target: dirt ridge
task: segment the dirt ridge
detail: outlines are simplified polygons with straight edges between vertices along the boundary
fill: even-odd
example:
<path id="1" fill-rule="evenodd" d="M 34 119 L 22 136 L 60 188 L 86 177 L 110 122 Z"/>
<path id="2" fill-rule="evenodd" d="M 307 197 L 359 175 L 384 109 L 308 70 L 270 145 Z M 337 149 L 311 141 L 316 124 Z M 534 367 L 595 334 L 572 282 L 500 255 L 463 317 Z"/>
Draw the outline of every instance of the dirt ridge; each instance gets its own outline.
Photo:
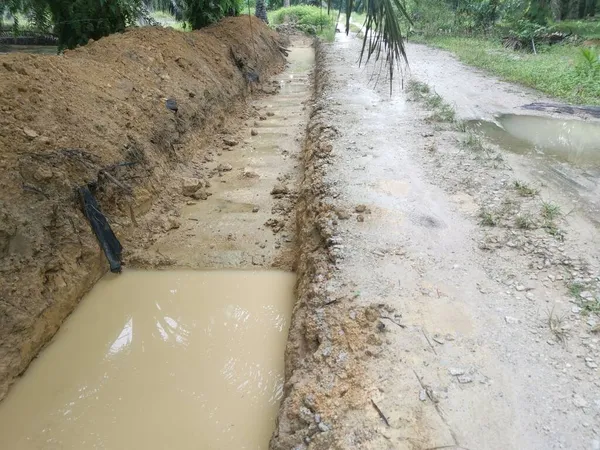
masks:
<path id="1" fill-rule="evenodd" d="M 81 298 L 109 268 L 74 195 L 74 188 L 86 184 L 93 186 L 100 205 L 109 218 L 119 239 L 126 242 L 126 256 L 138 243 L 129 240 L 137 228 L 145 226 L 144 214 L 148 212 L 175 168 L 190 159 L 185 143 L 191 131 L 209 135 L 226 121 L 226 114 L 248 94 L 248 73 L 256 73 L 263 79 L 282 68 L 284 63 L 279 37 L 256 18 L 241 17 L 227 19 L 200 32 L 184 33 L 162 28 L 142 28 L 111 36 L 60 56 L 13 54 L 0 56 L 0 252 L 0 401 L 10 385 L 48 341 Z M 178 104 L 177 114 L 165 108 L 165 98 L 174 98 Z"/>
<path id="2" fill-rule="evenodd" d="M 337 233 L 337 214 L 329 201 L 331 197 L 324 178 L 332 149 L 332 141 L 339 134 L 335 128 L 327 125 L 328 101 L 324 93 L 329 78 L 325 67 L 323 43 L 315 41 L 316 63 L 314 75 L 314 93 L 303 153 L 304 177 L 300 186 L 297 208 L 297 233 L 299 245 L 297 268 L 298 280 L 296 305 L 293 312 L 285 358 L 286 363 L 284 395 L 275 431 L 270 444 L 271 450 L 347 448 L 355 448 L 351 442 L 344 446 L 348 432 L 343 426 L 351 422 L 343 419 L 353 410 L 363 408 L 368 401 L 365 394 L 368 381 L 364 375 L 364 360 L 377 352 L 369 350 L 371 344 L 378 345 L 375 333 L 375 323 L 380 314 L 376 307 L 352 308 L 353 293 L 350 286 L 336 284 L 335 276 L 337 255 L 341 241 Z"/>

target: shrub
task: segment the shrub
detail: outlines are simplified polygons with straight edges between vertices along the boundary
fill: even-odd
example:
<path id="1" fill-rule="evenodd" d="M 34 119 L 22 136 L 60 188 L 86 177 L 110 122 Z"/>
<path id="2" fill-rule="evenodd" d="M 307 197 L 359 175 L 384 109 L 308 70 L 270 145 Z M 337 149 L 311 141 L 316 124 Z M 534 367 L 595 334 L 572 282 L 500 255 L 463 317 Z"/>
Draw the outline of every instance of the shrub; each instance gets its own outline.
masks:
<path id="1" fill-rule="evenodd" d="M 288 21 L 297 23 L 299 25 L 306 27 L 311 26 L 316 28 L 327 27 L 332 27 L 334 20 L 332 16 L 328 15 L 326 10 L 315 6 L 303 5 L 297 5 L 286 8 L 282 8 L 275 11 L 270 15 L 272 19 L 273 24 L 282 24 L 288 17 Z"/>

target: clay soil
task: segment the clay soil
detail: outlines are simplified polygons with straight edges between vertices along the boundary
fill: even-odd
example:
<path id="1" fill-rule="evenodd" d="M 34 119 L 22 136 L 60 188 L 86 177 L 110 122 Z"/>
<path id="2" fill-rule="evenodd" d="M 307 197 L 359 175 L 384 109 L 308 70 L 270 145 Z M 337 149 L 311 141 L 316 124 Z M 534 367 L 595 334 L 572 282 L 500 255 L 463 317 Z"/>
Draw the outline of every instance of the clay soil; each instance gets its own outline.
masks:
<path id="1" fill-rule="evenodd" d="M 136 250 L 149 247 L 148 236 L 174 227 L 155 205 L 167 186 L 172 185 L 192 158 L 200 158 L 223 130 L 235 126 L 249 93 L 248 75 L 259 75 L 259 82 L 254 91 L 274 92 L 277 88 L 262 82 L 283 69 L 285 60 L 278 35 L 254 18 L 230 18 L 199 32 L 185 33 L 159 28 L 142 28 L 111 36 L 60 56 L 13 54 L 0 56 L 0 397 L 6 394 L 8 387 L 52 336 L 83 295 L 109 268 L 83 213 L 74 190 L 83 185 L 90 185 L 125 249 L 124 262 L 132 265 L 148 263 L 148 256 L 138 257 Z M 178 104 L 177 114 L 165 108 L 165 98 L 175 99 Z"/>

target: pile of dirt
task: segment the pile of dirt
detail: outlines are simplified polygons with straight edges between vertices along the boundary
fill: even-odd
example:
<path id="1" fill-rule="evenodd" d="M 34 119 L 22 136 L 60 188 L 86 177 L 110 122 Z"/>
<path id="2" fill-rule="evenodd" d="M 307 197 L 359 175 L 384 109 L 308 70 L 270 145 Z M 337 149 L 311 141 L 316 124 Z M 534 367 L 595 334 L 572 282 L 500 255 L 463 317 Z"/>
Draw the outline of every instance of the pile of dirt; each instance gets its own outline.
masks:
<path id="1" fill-rule="evenodd" d="M 191 156 L 183 151 L 187 131 L 210 133 L 226 121 L 227 113 L 249 92 L 249 84 L 264 80 L 284 66 L 280 38 L 259 20 L 247 17 L 231 18 L 199 32 L 186 33 L 160 28 L 142 28 L 111 36 L 60 56 L 13 54 L 0 56 L 0 400 L 6 394 L 8 387 L 55 332 L 80 299 L 107 270 L 108 266 L 79 204 L 75 188 L 87 185 L 92 188 L 102 209 L 111 219 L 118 238 L 126 239 L 135 233 L 135 224 L 150 207 L 177 164 L 184 164 Z M 176 100 L 178 109 L 175 113 L 164 105 L 167 98 Z"/>

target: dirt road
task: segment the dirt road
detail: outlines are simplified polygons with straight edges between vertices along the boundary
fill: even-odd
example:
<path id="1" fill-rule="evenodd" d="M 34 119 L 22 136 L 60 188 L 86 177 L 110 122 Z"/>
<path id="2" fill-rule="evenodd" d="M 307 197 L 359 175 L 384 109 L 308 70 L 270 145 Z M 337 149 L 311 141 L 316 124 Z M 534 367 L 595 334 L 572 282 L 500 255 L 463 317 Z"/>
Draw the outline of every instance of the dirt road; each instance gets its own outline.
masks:
<path id="1" fill-rule="evenodd" d="M 300 286 L 298 310 L 293 323 L 304 330 L 304 343 L 291 334 L 287 352 L 292 371 L 278 429 L 272 443 L 274 448 L 421 449 L 456 448 L 481 449 L 600 449 L 600 382 L 598 378 L 598 317 L 582 308 L 582 301 L 598 295 L 598 241 L 594 215 L 581 195 L 586 189 L 570 190 L 543 170 L 548 164 L 531 157 L 515 155 L 484 141 L 480 152 L 463 144 L 469 135 L 452 124 L 430 119 L 432 112 L 400 91 L 389 97 L 386 83 L 374 86 L 369 72 L 356 66 L 360 40 L 338 35 L 336 42 L 318 50 L 317 98 L 309 126 L 307 176 L 313 187 L 315 232 L 321 233 L 322 255 L 315 248 L 304 251 L 313 271 L 310 287 Z M 519 105 L 541 100 L 535 93 L 498 81 L 462 65 L 445 53 L 410 44 L 408 51 L 413 77 L 432 86 L 454 106 L 460 118 L 490 117 L 500 112 L 514 112 Z M 540 221 L 547 204 L 559 205 L 562 213 L 552 231 Z M 486 207 L 499 216 L 487 228 L 482 225 Z M 536 186 L 527 193 L 515 186 Z"/>

